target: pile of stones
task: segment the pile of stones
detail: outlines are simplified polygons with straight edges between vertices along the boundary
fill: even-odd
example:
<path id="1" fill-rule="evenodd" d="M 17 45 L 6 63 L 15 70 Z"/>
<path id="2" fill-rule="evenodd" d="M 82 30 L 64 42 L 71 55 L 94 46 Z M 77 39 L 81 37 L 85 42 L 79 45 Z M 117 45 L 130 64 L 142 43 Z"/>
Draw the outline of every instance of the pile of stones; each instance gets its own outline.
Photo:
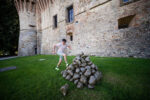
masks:
<path id="1" fill-rule="evenodd" d="M 87 86 L 89 88 L 94 88 L 94 86 L 96 83 L 97 82 L 102 78 L 102 74 L 99 70 L 98 72 L 98 67 L 90 61 L 90 58 L 82 53 L 82 54 L 79 55 L 74 58 L 72 64 L 71 64 L 66 68 L 67 69 L 61 72 L 61 73 L 64 78 L 70 81 L 74 82 L 75 85 L 77 85 L 77 88 L 84 88 L 82 87 Z"/>

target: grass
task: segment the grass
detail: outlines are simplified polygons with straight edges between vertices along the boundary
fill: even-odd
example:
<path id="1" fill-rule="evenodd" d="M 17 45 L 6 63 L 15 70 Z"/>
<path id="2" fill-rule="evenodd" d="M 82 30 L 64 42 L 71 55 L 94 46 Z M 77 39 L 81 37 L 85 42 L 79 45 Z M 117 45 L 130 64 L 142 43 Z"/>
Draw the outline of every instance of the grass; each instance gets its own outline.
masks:
<path id="1" fill-rule="evenodd" d="M 65 69 L 65 65 L 64 62 L 61 66 L 61 70 L 59 71 L 55 71 L 54 69 L 58 60 L 58 56 L 46 55 L 36 55 L 38 56 L 22 57 L 17 58 L 1 61 L 0 62 L 0 68 L 11 66 L 17 66 L 17 69 L 0 73 L 0 100 L 150 100 L 150 59 L 146 59 L 124 58 L 120 58 L 98 57 L 91 57 L 91 59 L 99 68 L 99 70 L 101 70 L 103 74 L 103 78 L 101 82 L 97 83 L 94 89 L 82 88 L 84 89 L 77 89 L 75 85 L 73 83 L 66 80 L 61 76 L 60 72 Z M 70 85 L 68 94 L 66 97 L 62 96 L 62 95 L 59 90 L 61 86 L 65 84 L 66 82 Z M 70 56 L 72 57 L 68 57 L 69 63 L 71 63 L 71 62 L 74 57 Z M 38 60 L 43 58 L 47 60 L 41 61 Z"/>

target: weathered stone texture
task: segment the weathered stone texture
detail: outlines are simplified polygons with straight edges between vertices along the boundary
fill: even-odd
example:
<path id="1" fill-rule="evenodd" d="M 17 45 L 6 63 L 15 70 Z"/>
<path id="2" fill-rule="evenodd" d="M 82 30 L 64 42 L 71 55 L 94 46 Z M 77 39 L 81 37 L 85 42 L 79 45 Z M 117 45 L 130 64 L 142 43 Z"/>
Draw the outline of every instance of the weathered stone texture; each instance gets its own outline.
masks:
<path id="1" fill-rule="evenodd" d="M 23 11 L 25 12 L 21 12 L 19 13 L 20 23 L 20 31 L 19 42 L 18 55 L 20 56 L 24 56 L 35 55 L 35 49 L 37 48 L 36 43 L 37 45 L 37 34 L 36 27 L 35 14 L 31 12 L 29 12 Z"/>
<path id="2" fill-rule="evenodd" d="M 150 26 L 150 0 L 138 0 L 135 2 L 130 3 L 126 5 L 120 5 L 120 0 L 57 0 L 53 1 L 53 2 L 42 2 L 46 6 L 41 7 L 39 15 L 35 17 L 40 16 L 36 23 L 38 27 L 38 33 L 37 31 L 38 37 L 38 42 L 37 46 L 40 54 L 52 54 L 52 49 L 54 44 L 59 43 L 62 38 L 66 38 L 68 40 L 68 44 L 72 46 L 72 50 L 67 53 L 70 55 L 76 55 L 82 51 L 89 55 L 103 56 L 124 57 L 150 57 Z M 135 15 L 131 22 L 128 28 L 118 29 L 118 19 L 131 15 Z M 73 4 L 74 14 L 74 20 L 71 24 L 66 22 L 66 8 Z M 53 16 L 57 14 L 58 18 L 58 27 L 53 29 Z M 73 33 L 73 41 L 70 41 L 69 33 Z M 20 19 L 21 27 L 25 27 L 23 21 L 22 23 Z M 19 18 L 23 20 L 23 17 Z M 24 51 L 26 53 L 24 50 L 22 53 L 22 55 Z"/>
<path id="3" fill-rule="evenodd" d="M 18 55 L 20 56 L 24 56 L 35 55 L 37 46 L 37 32 L 36 23 L 35 8 L 35 0 L 30 0 L 26 1 L 20 0 L 14 0 L 15 2 L 16 7 L 18 12 L 20 24 L 20 31 L 19 40 Z"/>

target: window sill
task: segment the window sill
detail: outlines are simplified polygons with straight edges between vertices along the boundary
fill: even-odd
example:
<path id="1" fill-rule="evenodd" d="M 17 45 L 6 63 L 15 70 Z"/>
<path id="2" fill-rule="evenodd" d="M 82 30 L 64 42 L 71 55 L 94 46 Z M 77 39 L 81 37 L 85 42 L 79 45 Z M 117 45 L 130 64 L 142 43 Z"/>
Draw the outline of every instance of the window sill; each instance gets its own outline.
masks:
<path id="1" fill-rule="evenodd" d="M 75 22 L 73 21 L 71 22 L 66 22 L 66 25 L 73 24 Z"/>
<path id="2" fill-rule="evenodd" d="M 58 29 L 58 27 L 53 27 L 53 31 L 54 30 Z"/>

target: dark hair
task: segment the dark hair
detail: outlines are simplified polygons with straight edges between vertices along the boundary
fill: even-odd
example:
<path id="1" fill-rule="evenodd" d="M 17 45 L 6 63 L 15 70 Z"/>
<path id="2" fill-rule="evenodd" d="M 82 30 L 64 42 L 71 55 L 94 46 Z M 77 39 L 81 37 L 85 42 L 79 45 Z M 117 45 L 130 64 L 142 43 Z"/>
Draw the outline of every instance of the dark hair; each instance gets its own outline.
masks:
<path id="1" fill-rule="evenodd" d="M 63 40 L 61 41 L 66 43 L 68 41 L 65 39 L 61 39 Z"/>

